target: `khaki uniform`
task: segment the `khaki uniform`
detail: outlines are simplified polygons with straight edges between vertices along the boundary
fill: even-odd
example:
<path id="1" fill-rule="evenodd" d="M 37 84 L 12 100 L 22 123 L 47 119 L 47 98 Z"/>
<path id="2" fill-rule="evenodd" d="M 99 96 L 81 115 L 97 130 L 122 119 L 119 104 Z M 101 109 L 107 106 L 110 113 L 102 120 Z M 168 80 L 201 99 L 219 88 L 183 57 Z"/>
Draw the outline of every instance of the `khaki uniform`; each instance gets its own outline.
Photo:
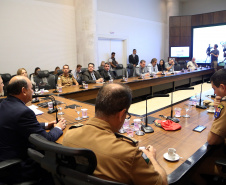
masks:
<path id="1" fill-rule="evenodd" d="M 70 74 L 69 75 L 65 77 L 63 73 L 62 75 L 58 76 L 61 78 L 59 79 L 58 80 L 57 84 L 59 85 L 60 84 L 62 86 L 70 86 L 74 84 L 72 83 L 77 84 L 78 83 L 74 77 Z"/>
<path id="2" fill-rule="evenodd" d="M 86 148 L 92 150 L 96 154 L 97 160 L 97 166 L 94 175 L 100 178 L 124 183 L 129 184 L 138 184 L 142 185 L 149 184 L 162 184 L 162 177 L 155 170 L 151 162 L 147 164 L 141 155 L 142 153 L 129 139 L 117 138 L 111 130 L 110 125 L 106 122 L 97 118 L 91 118 L 85 126 L 74 129 L 68 130 L 64 137 L 63 145 L 71 147 L 80 148 Z"/>

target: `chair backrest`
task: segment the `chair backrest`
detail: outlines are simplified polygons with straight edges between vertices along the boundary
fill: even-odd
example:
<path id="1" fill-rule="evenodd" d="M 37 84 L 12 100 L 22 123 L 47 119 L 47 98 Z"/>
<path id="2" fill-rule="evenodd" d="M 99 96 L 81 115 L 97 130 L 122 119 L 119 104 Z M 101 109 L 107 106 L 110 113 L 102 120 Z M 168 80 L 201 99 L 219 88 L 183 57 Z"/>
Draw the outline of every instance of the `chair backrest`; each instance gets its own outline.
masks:
<path id="1" fill-rule="evenodd" d="M 83 75 L 84 72 L 88 70 L 88 68 L 81 68 L 81 72 Z"/>
<path id="2" fill-rule="evenodd" d="M 98 72 L 101 73 L 104 69 L 104 67 L 103 66 L 99 66 L 98 68 Z"/>
<path id="3" fill-rule="evenodd" d="M 128 64 L 127 67 L 128 77 L 133 77 L 134 76 L 134 72 L 135 68 L 133 64 Z"/>
<path id="4" fill-rule="evenodd" d="M 37 85 L 38 85 L 41 90 L 41 88 L 48 89 L 54 89 L 56 85 L 55 75 L 49 74 L 49 71 L 47 70 L 43 70 L 45 71 L 38 71 L 38 75 L 36 76 L 34 76 L 34 81 L 36 84 Z"/>
<path id="5" fill-rule="evenodd" d="M 117 64 L 116 69 L 123 69 L 123 64 Z"/>
<path id="6" fill-rule="evenodd" d="M 4 73 L 6 74 L 0 74 L 2 78 L 4 86 L 3 88 L 4 92 L 4 96 L 7 96 L 7 87 L 9 82 L 12 77 L 9 73 Z"/>
<path id="7" fill-rule="evenodd" d="M 36 150 L 33 149 L 29 148 L 28 150 L 28 154 L 30 157 L 41 165 L 41 167 L 45 169 L 51 173 L 54 179 L 56 185 L 60 184 L 69 185 L 78 185 L 83 184 L 92 185 L 90 184 L 97 185 L 104 185 L 102 184 L 111 185 L 123 185 L 123 184 L 115 182 L 105 180 L 92 176 L 97 164 L 96 156 L 92 151 L 88 149 L 78 148 L 72 148 L 60 145 L 53 142 L 49 141 L 40 135 L 36 134 L 31 134 L 29 137 L 29 142 L 33 144 Z M 43 150 L 44 154 L 39 152 L 38 150 Z"/>
<path id="8" fill-rule="evenodd" d="M 126 76 L 126 69 L 124 68 L 120 69 L 115 69 L 114 72 L 116 76 L 115 78 L 118 79 L 120 79 L 124 76 Z"/>
<path id="9" fill-rule="evenodd" d="M 174 67 L 174 71 L 180 71 L 181 69 L 180 64 L 175 64 Z"/>

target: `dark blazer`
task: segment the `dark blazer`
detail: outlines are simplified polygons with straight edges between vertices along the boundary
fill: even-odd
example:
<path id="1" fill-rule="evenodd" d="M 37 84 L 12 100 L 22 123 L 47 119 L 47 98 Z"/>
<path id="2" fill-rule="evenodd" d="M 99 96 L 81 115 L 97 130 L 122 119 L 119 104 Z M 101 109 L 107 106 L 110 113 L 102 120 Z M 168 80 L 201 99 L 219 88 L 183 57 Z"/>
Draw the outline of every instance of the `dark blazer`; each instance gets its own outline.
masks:
<path id="1" fill-rule="evenodd" d="M 88 70 L 84 72 L 82 76 L 83 81 L 85 81 L 87 83 L 96 83 L 96 81 L 92 79 L 92 77 L 89 71 Z M 95 71 L 93 71 L 97 81 L 100 77 L 101 79 L 101 74 L 100 76 L 99 72 Z"/>
<path id="2" fill-rule="evenodd" d="M 135 59 L 132 54 L 130 55 L 129 56 L 129 63 L 132 64 L 136 64 L 137 67 L 139 60 L 139 59 L 138 55 L 135 55 Z"/>
<path id="3" fill-rule="evenodd" d="M 158 71 L 166 71 L 168 69 L 164 68 L 166 67 L 162 65 L 162 67 L 160 64 L 156 64 L 158 65 Z"/>
<path id="4" fill-rule="evenodd" d="M 100 74 L 104 79 L 104 81 L 109 81 L 110 80 L 110 76 L 109 76 L 107 71 L 106 70 L 102 70 Z M 111 75 L 114 80 L 115 78 L 115 76 L 111 70 L 109 70 L 110 74 Z"/>
<path id="5" fill-rule="evenodd" d="M 48 133 L 44 130 L 44 123 L 39 123 L 36 118 L 34 112 L 25 105 L 21 100 L 17 98 L 12 96 L 8 96 L 7 98 L 3 100 L 0 104 L 0 161 L 14 158 L 27 159 L 27 150 L 29 146 L 28 138 L 30 134 L 35 133 L 39 134 L 43 136 L 47 139 L 51 141 L 55 141 L 64 133 L 59 128 L 55 128 L 51 129 Z"/>

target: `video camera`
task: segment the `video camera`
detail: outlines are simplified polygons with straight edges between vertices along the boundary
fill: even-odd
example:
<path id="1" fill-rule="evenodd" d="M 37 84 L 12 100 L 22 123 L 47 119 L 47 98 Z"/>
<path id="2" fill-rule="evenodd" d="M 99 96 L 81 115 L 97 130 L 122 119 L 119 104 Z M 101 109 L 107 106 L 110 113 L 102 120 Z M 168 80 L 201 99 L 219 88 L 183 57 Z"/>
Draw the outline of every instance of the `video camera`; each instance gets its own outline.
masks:
<path id="1" fill-rule="evenodd" d="M 206 53 L 209 57 L 210 55 L 211 49 L 214 47 L 210 47 L 210 43 L 206 51 Z"/>

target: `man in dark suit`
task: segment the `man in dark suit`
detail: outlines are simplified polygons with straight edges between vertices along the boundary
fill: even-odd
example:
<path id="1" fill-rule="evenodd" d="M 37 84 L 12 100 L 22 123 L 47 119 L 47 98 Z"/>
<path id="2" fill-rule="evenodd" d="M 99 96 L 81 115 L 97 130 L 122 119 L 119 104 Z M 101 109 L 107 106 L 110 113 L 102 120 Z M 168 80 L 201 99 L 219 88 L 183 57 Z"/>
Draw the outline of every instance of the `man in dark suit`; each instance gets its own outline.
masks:
<path id="1" fill-rule="evenodd" d="M 84 82 L 85 81 L 87 83 L 102 83 L 103 81 L 103 79 L 99 73 L 100 72 L 95 71 L 94 68 L 95 65 L 93 63 L 89 63 L 88 66 L 88 70 L 84 72 L 82 76 Z"/>
<path id="2" fill-rule="evenodd" d="M 33 111 L 25 105 L 27 103 L 32 100 L 32 93 L 33 95 L 32 85 L 31 81 L 27 77 L 21 76 L 16 76 L 11 79 L 7 88 L 8 96 L 6 99 L 4 99 L 0 105 L 0 161 L 11 159 L 18 158 L 22 160 L 21 165 L 22 169 L 21 171 L 13 172 L 11 176 L 17 175 L 17 179 L 13 178 L 7 180 L 12 180 L 16 182 L 31 180 L 35 179 L 37 180 L 41 178 L 41 173 L 42 169 L 33 161 L 29 158 L 27 154 L 27 150 L 30 145 L 28 139 L 30 134 L 35 133 L 39 134 L 51 141 L 55 141 L 63 134 L 62 130 L 66 127 L 65 119 L 62 119 L 57 123 L 54 121 L 47 123 L 39 123 Z M 47 133 L 44 129 L 52 129 Z"/>
<path id="3" fill-rule="evenodd" d="M 133 55 L 132 53 L 129 57 L 129 63 L 134 65 L 135 68 L 138 64 L 139 60 L 138 54 L 137 56 L 136 54 L 136 49 L 133 49 Z"/>
<path id="4" fill-rule="evenodd" d="M 109 63 L 105 63 L 104 70 L 102 70 L 100 74 L 101 74 L 101 75 L 104 79 L 104 81 L 108 81 L 114 79 L 115 77 L 112 71 L 110 71 L 110 64 Z"/>

